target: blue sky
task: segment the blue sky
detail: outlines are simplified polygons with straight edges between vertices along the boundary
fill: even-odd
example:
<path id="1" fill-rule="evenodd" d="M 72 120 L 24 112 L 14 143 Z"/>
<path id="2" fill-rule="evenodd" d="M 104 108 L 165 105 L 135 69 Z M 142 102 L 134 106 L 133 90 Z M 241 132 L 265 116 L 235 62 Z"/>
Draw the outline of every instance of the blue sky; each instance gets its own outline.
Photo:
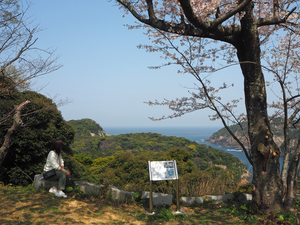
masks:
<path id="1" fill-rule="evenodd" d="M 175 119 L 153 122 L 148 117 L 159 117 L 173 113 L 165 107 L 159 106 L 151 107 L 142 102 L 152 100 L 175 99 L 176 97 L 189 96 L 187 87 L 193 87 L 194 79 L 190 76 L 177 74 L 177 67 L 169 67 L 159 70 L 150 70 L 148 66 L 160 65 L 162 62 L 158 54 L 147 53 L 143 50 L 137 49 L 138 44 L 150 44 L 148 38 L 144 35 L 142 30 L 128 30 L 123 24 L 132 24 L 136 21 L 130 16 L 122 17 L 123 12 L 119 10 L 114 1 L 100 0 L 91 0 L 87 1 L 79 0 L 32 0 L 33 5 L 27 15 L 34 19 L 34 24 L 39 24 L 44 30 L 37 35 L 38 39 L 36 46 L 42 48 L 57 48 L 58 62 L 64 66 L 57 71 L 34 80 L 33 89 L 46 86 L 39 92 L 51 98 L 57 95 L 62 99 L 69 98 L 72 102 L 59 108 L 65 120 L 89 118 L 94 120 L 104 128 L 114 126 L 145 126 L 158 127 L 171 126 L 175 127 L 182 126 L 221 126 L 220 122 L 211 122 L 207 115 L 211 113 L 207 110 L 195 112 Z M 223 76 L 231 77 L 238 83 L 241 76 L 238 68 L 220 72 L 216 80 Z M 230 92 L 235 95 L 242 95 L 242 92 L 236 93 Z"/>

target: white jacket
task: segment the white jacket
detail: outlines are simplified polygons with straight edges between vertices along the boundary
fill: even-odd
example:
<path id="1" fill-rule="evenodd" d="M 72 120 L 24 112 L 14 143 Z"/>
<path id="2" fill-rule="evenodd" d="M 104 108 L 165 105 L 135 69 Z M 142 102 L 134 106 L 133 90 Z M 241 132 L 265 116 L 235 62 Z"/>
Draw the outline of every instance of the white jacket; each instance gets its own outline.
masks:
<path id="1" fill-rule="evenodd" d="M 64 166 L 64 162 L 61 156 L 61 153 L 59 157 L 58 155 L 55 151 L 51 150 L 48 155 L 47 158 L 46 163 L 44 167 L 44 171 L 42 172 L 46 172 L 52 170 L 50 169 L 60 170 L 62 166 L 63 168 Z"/>

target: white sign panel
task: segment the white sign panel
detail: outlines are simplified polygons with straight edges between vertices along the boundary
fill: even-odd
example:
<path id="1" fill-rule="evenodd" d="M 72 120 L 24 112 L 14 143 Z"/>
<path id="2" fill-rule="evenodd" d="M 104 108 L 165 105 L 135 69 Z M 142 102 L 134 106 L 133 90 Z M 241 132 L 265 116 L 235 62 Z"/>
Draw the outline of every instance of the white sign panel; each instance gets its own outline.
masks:
<path id="1" fill-rule="evenodd" d="M 150 180 L 154 181 L 169 180 L 174 180 L 178 179 L 178 175 L 177 168 L 176 160 L 172 161 L 148 161 L 149 171 Z"/>

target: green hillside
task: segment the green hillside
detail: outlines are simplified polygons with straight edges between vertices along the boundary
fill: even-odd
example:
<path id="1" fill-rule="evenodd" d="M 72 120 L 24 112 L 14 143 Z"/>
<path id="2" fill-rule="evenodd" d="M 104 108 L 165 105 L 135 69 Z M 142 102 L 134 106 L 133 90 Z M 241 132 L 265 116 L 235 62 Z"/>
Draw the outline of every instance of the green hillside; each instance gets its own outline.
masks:
<path id="1" fill-rule="evenodd" d="M 201 145 L 194 141 L 191 141 L 182 137 L 166 136 L 155 133 L 136 133 L 107 136 L 102 137 L 98 136 L 85 135 L 101 127 L 94 122 L 84 119 L 84 123 L 76 121 L 71 122 L 76 125 L 75 129 L 79 129 L 77 125 L 80 124 L 80 135 L 75 135 L 75 140 L 71 147 L 74 153 L 73 157 L 67 158 L 65 163 L 72 172 L 73 179 L 77 179 L 85 180 L 106 185 L 113 185 L 123 190 L 132 191 L 149 190 L 148 161 L 163 161 L 176 160 L 178 171 L 180 178 L 181 194 L 188 196 L 199 196 L 205 194 L 233 192 L 238 187 L 237 185 L 241 179 L 241 175 L 244 171 L 245 167 L 237 157 L 225 152 L 205 145 Z M 153 185 L 154 191 L 168 193 L 174 189 L 174 184 L 171 182 L 158 182 Z M 85 127 L 86 123 L 90 127 Z"/>
<path id="2" fill-rule="evenodd" d="M 241 165 L 239 159 L 232 155 L 221 150 L 213 148 L 209 146 L 199 144 L 195 141 L 191 141 L 182 137 L 166 136 L 155 133 L 140 133 L 122 134 L 114 136 L 98 137 L 93 137 L 89 135 L 83 135 L 84 133 L 88 133 L 96 130 L 102 127 L 93 121 L 88 119 L 83 119 L 83 121 L 70 121 L 78 127 L 74 127 L 77 132 L 80 127 L 80 135 L 76 134 L 74 142 L 71 146 L 73 152 L 77 155 L 86 155 L 93 159 L 101 157 L 113 156 L 116 152 L 123 151 L 129 151 L 135 155 L 146 151 L 157 152 L 167 152 L 171 149 L 176 147 L 181 148 L 189 152 L 192 156 L 192 160 L 199 169 L 206 169 L 212 165 L 225 165 L 229 168 L 232 168 L 232 165 Z"/>
<path id="3" fill-rule="evenodd" d="M 84 137 L 91 136 L 91 134 L 98 135 L 99 133 L 99 132 L 103 131 L 103 129 L 99 124 L 94 121 L 90 119 L 83 119 L 79 120 L 72 120 L 68 121 L 73 127 L 74 128 L 76 132 L 75 137 L 75 139 L 79 139 Z"/>
<path id="4" fill-rule="evenodd" d="M 111 156 L 120 151 L 129 151 L 135 155 L 146 151 L 157 152 L 166 152 L 175 147 L 178 147 L 186 150 L 193 156 L 193 160 L 199 168 L 204 169 L 213 164 L 221 164 L 231 168 L 233 163 L 239 164 L 239 160 L 232 155 L 223 151 L 205 145 L 201 145 L 196 142 L 183 138 L 179 138 L 172 136 L 166 136 L 155 133 L 136 133 L 132 134 L 121 134 L 116 136 L 102 137 L 91 137 L 79 140 L 75 140 L 74 144 L 71 147 L 76 154 L 85 154 L 93 158 Z"/>

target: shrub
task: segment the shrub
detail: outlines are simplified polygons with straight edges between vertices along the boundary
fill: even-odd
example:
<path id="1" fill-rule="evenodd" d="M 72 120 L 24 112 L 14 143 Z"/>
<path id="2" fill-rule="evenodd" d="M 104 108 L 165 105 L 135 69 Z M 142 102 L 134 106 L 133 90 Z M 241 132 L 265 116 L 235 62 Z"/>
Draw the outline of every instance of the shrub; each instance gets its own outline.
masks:
<path id="1" fill-rule="evenodd" d="M 74 131 L 71 125 L 64 120 L 60 112 L 52 101 L 44 96 L 35 92 L 29 91 L 24 92 L 16 93 L 8 99 L 1 100 L 0 114 L 4 108 L 4 104 L 6 108 L 13 107 L 13 105 L 26 100 L 30 100 L 31 104 L 23 108 L 22 113 L 24 115 L 22 119 L 24 126 L 18 130 L 15 134 L 10 147 L 3 164 L 0 173 L 0 179 L 6 183 L 21 184 L 26 185 L 32 182 L 35 174 L 41 173 L 53 140 L 58 139 L 62 139 L 65 145 L 62 151 L 71 154 L 72 150 L 67 146 L 73 141 L 74 135 Z M 10 127 L 9 122 L 0 125 L 0 136 L 3 137 L 6 132 L 8 127 Z M 0 146 L 4 140 L 0 138 Z"/>

